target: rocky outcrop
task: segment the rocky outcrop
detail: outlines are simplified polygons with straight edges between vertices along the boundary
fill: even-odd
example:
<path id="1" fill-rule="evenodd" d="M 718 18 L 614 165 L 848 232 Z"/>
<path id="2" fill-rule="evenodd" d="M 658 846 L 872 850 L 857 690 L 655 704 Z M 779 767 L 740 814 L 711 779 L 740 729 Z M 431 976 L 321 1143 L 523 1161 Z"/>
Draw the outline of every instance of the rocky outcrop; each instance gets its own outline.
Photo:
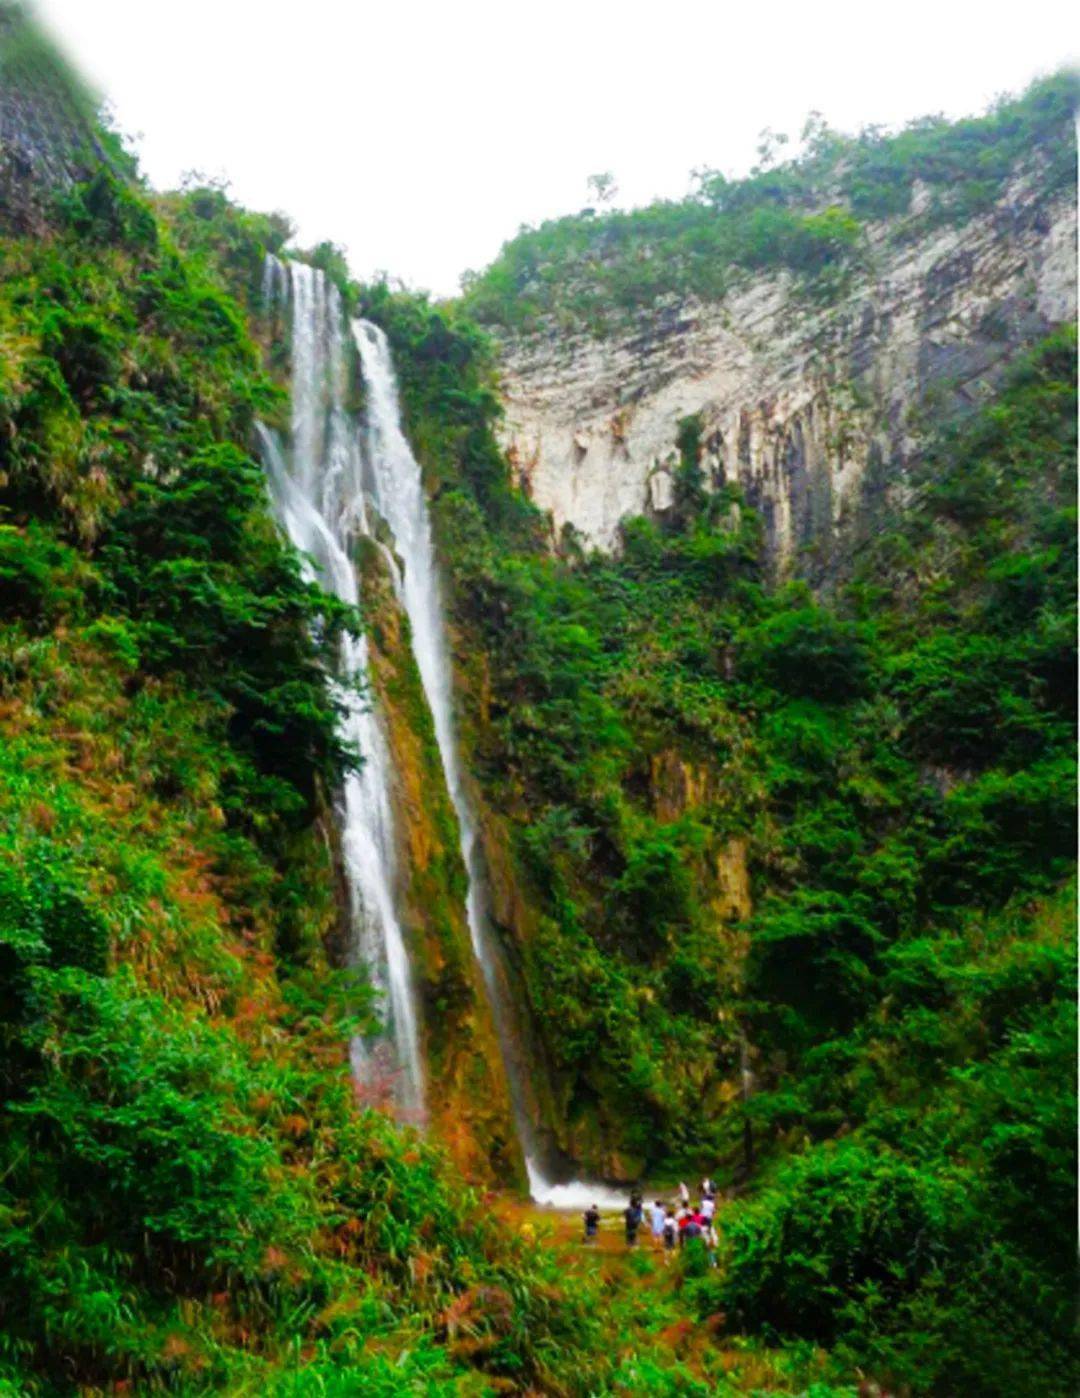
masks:
<path id="1" fill-rule="evenodd" d="M 568 524 L 587 545 L 617 549 L 621 519 L 641 513 L 662 516 L 673 507 L 679 421 L 698 416 L 706 489 L 735 483 L 762 516 L 772 554 L 783 566 L 822 567 L 872 520 L 876 505 L 902 491 L 925 414 L 983 402 L 1017 348 L 1076 315 L 1076 211 L 1072 193 L 1049 195 L 1032 169 L 1015 179 L 993 209 L 958 226 L 927 226 L 916 197 L 908 217 L 870 227 L 862 265 L 840 293 L 818 301 L 786 273 L 743 278 L 720 304 L 668 306 L 620 337 L 539 336 L 503 342 L 501 355 L 506 447 L 520 483 L 551 518 L 555 542 Z"/>
<path id="2" fill-rule="evenodd" d="M 97 134 L 93 101 L 52 45 L 27 18 L 21 6 L 0 2 L 0 228 L 17 233 L 39 233 L 48 221 L 50 195 L 89 175 L 100 163 L 110 164 Z"/>

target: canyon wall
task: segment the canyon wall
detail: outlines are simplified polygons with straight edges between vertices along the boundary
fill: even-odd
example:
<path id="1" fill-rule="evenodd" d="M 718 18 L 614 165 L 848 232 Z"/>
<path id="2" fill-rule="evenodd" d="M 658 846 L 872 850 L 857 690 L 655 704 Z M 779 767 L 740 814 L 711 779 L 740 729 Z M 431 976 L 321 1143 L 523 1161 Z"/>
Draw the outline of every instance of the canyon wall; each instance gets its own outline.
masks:
<path id="1" fill-rule="evenodd" d="M 553 333 L 502 339 L 500 357 L 505 411 L 504 442 L 521 485 L 551 517 L 554 542 L 569 525 L 586 546 L 616 549 L 621 519 L 643 513 L 661 517 L 674 505 L 678 424 L 689 415 L 699 417 L 706 489 L 735 483 L 762 516 L 771 552 L 781 567 L 821 573 L 873 517 L 874 503 L 901 494 L 926 414 L 948 413 L 984 402 L 1016 349 L 1076 314 L 1076 212 L 1071 193 L 1049 195 L 1036 167 L 1015 178 L 991 210 L 960 224 L 931 226 L 923 190 L 916 186 L 907 216 L 870 226 L 861 263 L 841 290 L 818 296 L 787 273 L 744 275 L 721 303 L 664 305 L 625 331 L 607 338 Z"/>

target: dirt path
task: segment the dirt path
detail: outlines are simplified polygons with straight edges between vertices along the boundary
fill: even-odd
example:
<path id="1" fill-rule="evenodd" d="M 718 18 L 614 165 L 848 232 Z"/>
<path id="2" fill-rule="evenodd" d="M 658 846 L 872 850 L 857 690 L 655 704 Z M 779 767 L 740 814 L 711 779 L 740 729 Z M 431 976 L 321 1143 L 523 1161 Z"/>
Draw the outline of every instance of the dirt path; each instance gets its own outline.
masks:
<path id="1" fill-rule="evenodd" d="M 804 1392 L 808 1382 L 822 1374 L 826 1358 L 823 1352 L 801 1356 L 796 1370 L 789 1369 L 783 1356 L 736 1339 L 726 1340 L 722 1315 L 697 1316 L 681 1295 L 682 1280 L 676 1254 L 654 1247 L 647 1227 L 640 1231 L 637 1247 L 627 1248 L 621 1214 L 603 1213 L 597 1241 L 585 1244 L 580 1212 L 562 1212 L 500 1195 L 492 1201 L 493 1210 L 515 1231 L 524 1232 L 556 1256 L 565 1279 L 581 1276 L 599 1284 L 606 1315 L 617 1336 L 647 1335 L 665 1348 L 697 1378 L 727 1393 L 782 1394 Z M 716 1224 L 723 1229 L 722 1205 Z"/>
<path id="2" fill-rule="evenodd" d="M 511 1228 L 531 1235 L 543 1246 L 550 1247 L 570 1271 L 598 1271 L 606 1282 L 632 1278 L 636 1287 L 645 1282 L 661 1282 L 667 1270 L 670 1258 L 661 1247 L 654 1246 L 647 1222 L 643 1221 L 636 1246 L 631 1248 L 626 1245 L 624 1225 L 621 1214 L 603 1212 L 597 1238 L 589 1243 L 584 1242 L 582 1213 L 556 1210 L 504 1197 L 496 1201 L 495 1210 Z"/>

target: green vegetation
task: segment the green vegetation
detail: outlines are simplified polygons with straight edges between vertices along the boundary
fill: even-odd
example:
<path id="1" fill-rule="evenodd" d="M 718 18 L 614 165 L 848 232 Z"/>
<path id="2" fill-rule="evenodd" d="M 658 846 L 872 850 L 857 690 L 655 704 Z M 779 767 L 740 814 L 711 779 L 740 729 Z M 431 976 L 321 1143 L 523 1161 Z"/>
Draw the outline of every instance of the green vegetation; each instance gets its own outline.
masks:
<path id="1" fill-rule="evenodd" d="M 331 792 L 361 755 L 341 747 L 327 678 L 343 628 L 386 624 L 380 682 L 407 734 L 435 762 L 414 676 L 394 653 L 392 604 L 366 620 L 309 585 L 272 522 L 251 439 L 254 419 L 282 420 L 281 349 L 254 311 L 264 255 L 289 237 L 285 220 L 246 213 L 210 187 L 152 201 L 107 169 L 62 194 L 43 237 L 0 236 L 0 1392 L 85 1392 L 690 1394 L 777 1391 L 848 1397 L 863 1375 L 913 1394 L 1064 1395 L 1076 1391 L 1075 1298 L 1075 335 L 1059 333 L 1020 359 L 994 403 L 929 447 L 909 505 L 878 532 L 827 597 L 767 580 L 759 521 L 734 490 L 705 490 L 699 419 L 679 424 L 675 504 L 663 523 L 627 520 L 618 557 L 585 556 L 571 537 L 552 555 L 543 518 L 514 487 L 498 445 L 490 343 L 471 312 L 503 325 L 593 322 L 602 303 L 629 310 L 665 295 L 720 295 L 730 268 L 787 266 L 825 295 L 863 253 L 865 220 L 904 211 L 913 178 L 931 187 L 925 220 L 968 217 L 1032 151 L 1052 188 L 1064 182 L 1072 79 L 1051 79 L 977 123 L 922 123 L 894 138 L 813 133 L 804 159 L 732 186 L 706 171 L 695 199 L 630 215 L 580 216 L 519 237 L 457 307 L 350 283 L 337 248 L 309 254 L 393 340 L 410 436 L 426 471 L 448 575 L 464 739 L 479 788 L 496 912 L 552 1078 L 552 1135 L 591 1170 L 666 1177 L 705 1169 L 745 1188 L 724 1210 L 722 1267 L 691 1254 L 663 1280 L 643 1255 L 616 1278 L 577 1272 L 498 1221 L 437 1148 L 355 1101 L 346 1043 L 374 1012 L 370 989 L 338 967 Z M 456 864 L 415 876 L 410 897 L 431 899 L 431 978 L 466 980 L 438 943 L 461 872 Z"/>
<path id="2" fill-rule="evenodd" d="M 991 208 L 1008 180 L 1020 169 L 1035 166 L 1045 187 L 1067 189 L 1075 184 L 1076 75 L 1064 72 L 1035 83 L 1020 99 L 1000 101 L 985 117 L 950 123 L 941 117 L 919 119 L 894 136 L 871 127 L 850 138 L 831 130 L 816 116 L 807 121 L 800 158 L 774 166 L 768 153 L 749 177 L 734 182 L 713 169 L 695 171 L 695 191 L 681 201 L 661 201 L 627 212 L 586 210 L 519 231 L 488 269 L 463 278 L 464 306 L 480 322 L 515 332 L 588 330 L 600 336 L 649 308 L 692 297 L 720 301 L 739 273 L 787 269 L 809 295 L 833 297 L 868 254 L 865 225 L 885 217 L 896 220 L 891 236 L 907 238 L 936 223 L 962 221 Z M 926 189 L 927 205 L 917 216 L 908 214 L 916 180 Z"/>
<path id="3" fill-rule="evenodd" d="M 883 953 L 877 1004 L 847 1033 L 815 1044 L 782 1089 L 760 1099 L 761 1118 L 806 1131 L 817 1141 L 771 1171 L 759 1196 L 729 1220 L 723 1279 L 701 1283 L 698 1299 L 703 1315 L 721 1306 L 740 1330 L 812 1339 L 829 1347 L 834 1357 L 924 1392 L 1067 1394 L 1076 1386 L 1077 1364 L 1073 1310 L 1076 1276 L 1073 1238 L 1062 1222 L 1075 1212 L 1074 960 L 1075 888 L 1041 906 L 971 916 L 943 930 L 899 941 Z M 836 1120 L 855 1129 L 836 1139 Z"/>
<path id="4" fill-rule="evenodd" d="M 313 814 L 319 782 L 333 781 L 349 757 L 339 746 L 324 677 L 341 626 L 357 624 L 302 578 L 267 514 L 262 470 L 246 451 L 254 414 L 277 414 L 281 394 L 264 375 L 236 305 L 183 258 L 160 230 L 148 206 L 105 171 L 61 200 L 57 233 L 47 241 L 6 241 L 4 297 L 0 313 L 5 349 L 0 409 L 6 549 L 5 586 L 23 599 L 17 621 L 32 629 L 47 620 L 55 588 L 42 586 L 62 544 L 81 546 L 82 575 L 70 601 L 78 620 L 97 620 L 141 676 L 183 675 L 185 688 L 214 711 L 216 732 L 223 738 L 222 803 L 270 854 Z"/>
<path id="5" fill-rule="evenodd" d="M 726 1164 L 738 1177 L 753 1168 L 762 1190 L 750 1204 L 728 1211 L 726 1270 L 688 1285 L 703 1317 L 723 1310 L 730 1326 L 766 1338 L 824 1343 L 840 1361 L 924 1393 L 1069 1393 L 1078 1377 L 1072 1324 L 1075 1103 L 1072 923 L 1075 840 L 1075 335 L 1060 333 L 1020 363 L 995 403 L 929 452 L 910 507 L 868 546 L 833 602 L 765 582 L 757 521 L 731 491 L 710 496 L 693 488 L 699 432 L 690 418 L 680 428 L 682 498 L 669 523 L 628 520 L 620 557 L 551 556 L 536 540 L 540 522 L 495 469 L 485 346 L 458 314 L 374 289 L 364 307 L 387 327 L 399 358 L 409 427 L 428 467 L 450 571 L 475 769 L 536 921 L 510 927 L 564 1117 L 564 1140 L 598 1170 L 610 1159 L 647 1177 Z M 746 851 L 754 912 L 723 895 Z M 757 1090 L 740 1106 L 738 1076 L 745 1041 Z"/>
<path id="6" fill-rule="evenodd" d="M 140 195 L 104 172 L 62 198 L 49 238 L 0 242 L 0 895 L 0 1387 L 20 1392 L 100 1391 L 116 1382 L 188 1392 L 489 1392 L 494 1381 L 558 1392 L 602 1391 L 619 1361 L 599 1343 L 595 1315 L 560 1291 L 551 1261 L 497 1227 L 435 1149 L 355 1102 L 347 1065 L 347 1038 L 371 1014 L 368 989 L 327 963 L 337 921 L 326 827 L 327 792 L 357 755 L 341 750 L 325 678 L 339 629 L 359 620 L 307 583 L 271 521 L 262 473 L 248 451 L 253 414 L 278 415 L 281 400 L 225 287 L 247 269 L 236 212 L 195 195 L 171 209 L 179 230 L 188 215 L 210 222 L 194 257 L 181 252 Z M 248 220 L 246 235 L 274 227 Z"/>

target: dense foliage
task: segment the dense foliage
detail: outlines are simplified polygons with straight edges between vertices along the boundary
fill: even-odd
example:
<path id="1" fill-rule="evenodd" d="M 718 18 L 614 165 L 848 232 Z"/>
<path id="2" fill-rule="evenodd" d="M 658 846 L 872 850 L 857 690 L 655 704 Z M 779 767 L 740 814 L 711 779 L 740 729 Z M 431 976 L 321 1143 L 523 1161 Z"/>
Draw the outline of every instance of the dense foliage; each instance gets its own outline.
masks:
<path id="1" fill-rule="evenodd" d="M 919 119 L 895 135 L 871 127 L 850 138 L 831 130 L 816 115 L 807 122 L 799 158 L 775 165 L 775 143 L 765 143 L 762 162 L 745 180 L 729 180 L 714 169 L 695 171 L 695 191 L 681 201 L 660 201 L 632 211 L 587 210 L 520 230 L 488 268 L 463 278 L 464 304 L 480 322 L 518 332 L 552 329 L 603 335 L 636 314 L 689 297 L 720 301 L 739 274 L 787 269 L 808 294 L 831 297 L 871 254 L 866 233 L 868 223 L 890 218 L 890 236 L 910 238 L 938 222 L 959 222 L 990 209 L 1011 177 L 1035 166 L 1049 188 L 1075 186 L 1076 74 L 1064 72 L 1035 83 L 1021 99 L 1000 101 L 987 116 L 952 123 L 941 117 Z M 925 192 L 916 212 L 910 212 L 916 184 Z"/>
<path id="2" fill-rule="evenodd" d="M 17 576 L 35 569 L 29 539 L 39 540 L 48 556 L 48 535 L 82 545 L 87 564 L 81 590 L 86 615 L 105 614 L 142 672 L 162 676 L 182 671 L 188 687 L 217 710 L 232 755 L 224 799 L 241 820 L 251 813 L 267 830 L 310 812 L 318 777 L 332 778 L 344 762 L 322 674 L 344 616 L 306 582 L 266 514 L 263 474 L 246 450 L 254 414 L 277 411 L 278 392 L 258 367 L 258 356 L 232 301 L 182 259 L 160 231 L 148 206 L 105 172 L 63 199 L 61 232 L 49 240 L 6 243 L 3 317 L 6 349 L 0 410 L 4 509 L 13 554 L 9 586 L 23 592 L 25 626 L 40 623 L 30 585 Z M 329 621 L 317 646 L 311 624 L 317 616 Z M 12 528 L 30 525 L 37 531 L 16 540 Z"/>
<path id="3" fill-rule="evenodd" d="M 726 1162 L 738 1173 L 756 1164 L 770 1182 L 758 1202 L 729 1217 L 727 1273 L 698 1287 L 703 1315 L 722 1307 L 733 1325 L 768 1335 L 810 1338 L 921 1392 L 1067 1393 L 1076 1377 L 1070 1313 L 1075 1280 L 1071 1242 L 1048 1236 L 1074 1212 L 1073 961 L 1070 926 L 1075 835 L 1075 335 L 1059 334 L 1022 362 L 993 406 L 928 452 L 911 506 L 865 549 L 850 580 L 831 602 L 765 579 L 756 520 L 731 491 L 709 496 L 694 487 L 695 433 L 684 432 L 680 505 L 666 524 L 628 520 L 620 557 L 551 556 L 535 542 L 540 522 L 508 489 L 480 425 L 492 412 L 483 342 L 456 316 L 376 288 L 365 307 L 388 327 L 401 364 L 410 431 L 426 456 L 451 573 L 475 767 L 538 917 L 521 949 L 523 974 L 574 1145 L 601 1165 L 613 1139 L 621 1166 L 646 1173 Z M 724 899 L 725 879 L 746 851 L 755 913 Z M 739 1107 L 739 1069 L 749 1055 L 757 1090 Z"/>
<path id="4" fill-rule="evenodd" d="M 341 630 L 363 622 L 308 583 L 273 525 L 250 438 L 255 417 L 279 418 L 281 346 L 259 349 L 250 329 L 265 255 L 289 237 L 285 220 L 244 213 L 210 187 L 152 202 L 108 169 L 62 194 L 43 238 L 0 237 L 0 1391 L 354 1392 L 532 1392 L 565 1394 L 725 1392 L 729 1358 L 774 1343 L 786 1357 L 740 1387 L 841 1371 L 932 1394 L 1075 1392 L 1074 754 L 1075 742 L 1075 335 L 1061 333 L 1031 351 L 985 411 L 928 448 L 909 506 L 872 540 L 830 598 L 766 575 L 758 520 L 734 491 L 704 489 L 699 423 L 681 423 L 675 510 L 625 523 L 618 557 L 548 551 L 545 521 L 515 488 L 498 445 L 490 344 L 468 311 L 517 327 L 680 294 L 720 295 L 729 268 L 788 267 L 826 291 L 861 252 L 865 220 L 905 211 L 914 178 L 931 187 L 923 220 L 969 216 L 1034 152 L 1052 186 L 1064 181 L 1071 80 L 1053 78 L 978 123 L 922 123 L 894 138 L 814 132 L 804 159 L 732 186 L 704 171 L 696 199 L 631 215 L 583 216 L 522 235 L 456 308 L 348 281 L 339 251 L 327 244 L 309 254 L 393 340 L 411 438 L 426 470 L 448 573 L 464 737 L 478 786 L 496 911 L 552 1080 L 555 1137 L 589 1165 L 653 1174 L 709 1169 L 752 1188 L 724 1211 L 723 1267 L 712 1273 L 697 1252 L 675 1269 L 658 1311 L 576 1276 L 496 1222 L 433 1146 L 355 1102 L 346 1042 L 372 1012 L 368 989 L 330 963 L 337 918 L 327 794 L 361 755 L 342 749 L 327 678 Z"/>
<path id="5" fill-rule="evenodd" d="M 105 172 L 62 196 L 47 238 L 0 240 L 0 1325 L 0 1386 L 6 1393 L 96 1391 L 115 1382 L 194 1391 L 489 1392 L 491 1381 L 554 1392 L 604 1391 L 623 1361 L 599 1342 L 596 1318 L 560 1290 L 552 1263 L 496 1225 L 435 1149 L 354 1101 L 345 1049 L 371 1010 L 366 986 L 327 963 L 338 919 L 325 822 L 327 791 L 357 755 L 341 749 L 326 675 L 339 629 L 359 622 L 308 582 L 271 521 L 262 473 L 248 450 L 254 413 L 274 419 L 281 402 L 227 287 L 245 281 L 258 240 L 278 237 L 277 221 L 251 219 L 204 190 L 169 204 L 170 225 L 196 249 L 183 253 L 139 193 Z M 674 1368 L 659 1358 L 660 1391 L 686 1389 Z"/>

